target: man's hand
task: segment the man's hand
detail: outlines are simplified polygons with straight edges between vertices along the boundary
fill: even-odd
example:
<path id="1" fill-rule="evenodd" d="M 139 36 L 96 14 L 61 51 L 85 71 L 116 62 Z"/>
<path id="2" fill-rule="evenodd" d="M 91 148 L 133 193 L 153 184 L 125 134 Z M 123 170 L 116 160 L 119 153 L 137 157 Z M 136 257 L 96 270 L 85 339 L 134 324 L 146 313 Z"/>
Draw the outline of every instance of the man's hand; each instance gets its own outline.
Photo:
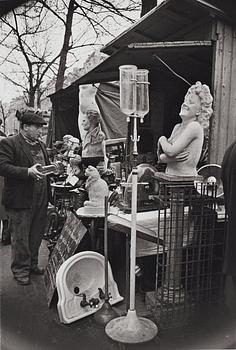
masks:
<path id="1" fill-rule="evenodd" d="M 41 164 L 36 164 L 32 166 L 33 167 L 28 168 L 28 175 L 34 179 L 39 180 L 43 178 L 44 176 L 44 175 L 41 171 L 40 173 Z"/>

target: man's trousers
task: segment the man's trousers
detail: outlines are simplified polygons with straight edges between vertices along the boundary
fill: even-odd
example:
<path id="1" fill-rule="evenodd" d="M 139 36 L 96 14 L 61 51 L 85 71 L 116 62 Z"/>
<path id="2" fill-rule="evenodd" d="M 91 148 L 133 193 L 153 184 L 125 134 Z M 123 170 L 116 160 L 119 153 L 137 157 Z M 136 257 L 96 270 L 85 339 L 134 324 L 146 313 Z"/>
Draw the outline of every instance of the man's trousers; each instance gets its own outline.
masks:
<path id="1" fill-rule="evenodd" d="M 45 231 L 47 216 L 47 202 L 44 198 L 43 201 L 34 201 L 32 208 L 28 209 L 8 209 L 9 219 L 9 228 L 12 235 L 12 258 L 11 267 L 14 277 L 24 277 L 29 276 L 30 270 L 38 265 L 38 254 L 40 245 Z"/>

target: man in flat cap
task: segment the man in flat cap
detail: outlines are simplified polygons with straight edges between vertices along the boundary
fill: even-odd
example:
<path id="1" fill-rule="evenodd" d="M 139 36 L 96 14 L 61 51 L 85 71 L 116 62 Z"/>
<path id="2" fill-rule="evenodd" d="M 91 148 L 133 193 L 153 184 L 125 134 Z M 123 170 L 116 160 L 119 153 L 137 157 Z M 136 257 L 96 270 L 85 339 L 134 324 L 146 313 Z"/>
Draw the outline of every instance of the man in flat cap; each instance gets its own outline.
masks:
<path id="1" fill-rule="evenodd" d="M 20 130 L 19 134 L 7 138 L 3 138 L 0 142 L 0 175 L 5 177 L 2 202 L 8 212 L 9 218 L 9 228 L 12 235 L 12 255 L 11 268 L 16 282 L 21 285 L 26 285 L 30 284 L 30 274 L 43 274 L 43 270 L 38 265 L 38 253 L 46 225 L 48 198 L 50 194 L 49 180 L 39 170 L 39 165 L 46 165 L 50 163 L 46 151 L 45 145 L 39 140 L 42 132 L 42 126 L 46 123 L 41 115 L 29 110 L 21 112 L 17 111 L 16 116 L 20 122 Z"/>

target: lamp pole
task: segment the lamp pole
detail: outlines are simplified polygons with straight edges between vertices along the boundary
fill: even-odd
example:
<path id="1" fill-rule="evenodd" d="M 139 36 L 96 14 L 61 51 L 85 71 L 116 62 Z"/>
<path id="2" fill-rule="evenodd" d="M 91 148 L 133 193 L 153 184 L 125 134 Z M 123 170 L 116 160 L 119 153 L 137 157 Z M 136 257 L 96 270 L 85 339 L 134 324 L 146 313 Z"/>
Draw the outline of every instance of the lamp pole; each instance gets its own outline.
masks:
<path id="1" fill-rule="evenodd" d="M 106 334 L 113 340 L 124 343 L 142 343 L 152 340 L 156 335 L 158 330 L 156 325 L 150 320 L 142 317 L 138 317 L 135 308 L 135 275 L 136 253 L 136 234 L 137 212 L 137 180 L 138 176 L 137 167 L 137 143 L 139 140 L 137 133 L 137 119 L 143 120 L 144 115 L 148 113 L 149 109 L 148 82 L 148 70 L 138 70 L 136 66 L 131 65 L 120 66 L 120 105 L 121 111 L 127 115 L 127 121 L 129 122 L 131 117 L 133 120 L 133 134 L 131 138 L 133 142 L 133 157 L 132 180 L 131 218 L 132 222 L 131 227 L 130 265 L 130 298 L 129 309 L 126 316 L 119 317 L 112 320 L 106 325 L 105 330 Z"/>
<path id="2" fill-rule="evenodd" d="M 100 310 L 99 310 L 95 313 L 94 318 L 97 323 L 101 325 L 105 325 L 111 320 L 118 316 L 110 304 L 109 300 L 108 279 L 108 204 L 108 198 L 106 195 L 104 202 L 104 267 L 105 289 L 105 299 L 103 304 Z"/>

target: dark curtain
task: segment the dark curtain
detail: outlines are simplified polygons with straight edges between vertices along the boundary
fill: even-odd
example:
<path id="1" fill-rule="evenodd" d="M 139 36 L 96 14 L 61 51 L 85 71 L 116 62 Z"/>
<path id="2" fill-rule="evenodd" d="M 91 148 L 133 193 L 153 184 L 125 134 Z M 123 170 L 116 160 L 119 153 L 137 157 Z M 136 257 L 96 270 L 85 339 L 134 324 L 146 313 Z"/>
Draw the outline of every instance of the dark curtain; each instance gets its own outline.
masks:
<path id="1" fill-rule="evenodd" d="M 50 96 L 51 101 L 53 106 L 51 117 L 49 123 L 49 132 L 52 136 L 48 135 L 48 139 L 52 138 L 52 141 L 61 140 L 65 134 L 69 134 L 77 138 L 81 139 L 79 130 L 78 125 L 79 102 L 78 85 L 72 85 L 65 89 L 59 91 L 55 94 Z"/>

